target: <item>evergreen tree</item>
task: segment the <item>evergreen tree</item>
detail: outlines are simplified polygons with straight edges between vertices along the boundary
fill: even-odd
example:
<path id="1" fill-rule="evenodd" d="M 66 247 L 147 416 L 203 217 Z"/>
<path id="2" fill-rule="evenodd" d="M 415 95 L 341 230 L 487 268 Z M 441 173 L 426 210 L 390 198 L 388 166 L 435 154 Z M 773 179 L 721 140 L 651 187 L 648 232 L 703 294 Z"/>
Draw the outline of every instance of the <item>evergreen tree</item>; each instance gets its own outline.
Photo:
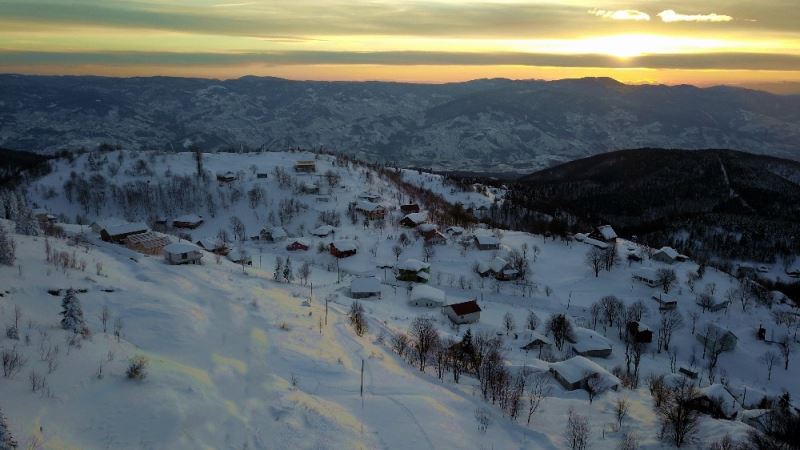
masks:
<path id="1" fill-rule="evenodd" d="M 7 420 L 0 409 L 0 450 L 13 450 L 17 449 L 18 444 L 11 432 L 8 425 Z"/>
<path id="2" fill-rule="evenodd" d="M 72 331 L 77 334 L 86 335 L 89 333 L 88 327 L 86 325 L 81 304 L 73 289 L 69 289 L 62 300 L 61 325 L 63 329 Z"/>
<path id="3" fill-rule="evenodd" d="M 0 264 L 12 266 L 14 264 L 15 258 L 15 244 L 2 225 L 0 225 Z"/>
<path id="4" fill-rule="evenodd" d="M 293 281 L 294 277 L 293 271 L 291 263 L 291 258 L 287 257 L 285 265 L 283 269 L 283 277 L 287 283 Z"/>
<path id="5" fill-rule="evenodd" d="M 20 209 L 16 222 L 16 233 L 31 236 L 39 236 L 41 233 L 37 219 L 35 218 L 31 209 L 23 205 Z"/>

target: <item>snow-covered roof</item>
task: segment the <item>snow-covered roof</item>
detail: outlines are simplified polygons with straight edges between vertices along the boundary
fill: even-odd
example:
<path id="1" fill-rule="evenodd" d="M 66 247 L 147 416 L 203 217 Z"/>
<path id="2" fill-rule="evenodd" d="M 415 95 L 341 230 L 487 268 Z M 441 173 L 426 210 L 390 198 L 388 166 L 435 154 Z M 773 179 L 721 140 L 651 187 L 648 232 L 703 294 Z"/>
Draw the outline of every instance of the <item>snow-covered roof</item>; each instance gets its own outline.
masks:
<path id="1" fill-rule="evenodd" d="M 196 223 L 203 221 L 202 217 L 196 214 L 185 214 L 174 219 L 173 222 Z"/>
<path id="2" fill-rule="evenodd" d="M 359 198 L 371 200 L 380 198 L 380 195 L 376 193 L 372 192 L 364 192 L 360 194 L 359 193 Z"/>
<path id="3" fill-rule="evenodd" d="M 202 250 L 199 247 L 193 244 L 185 242 L 177 242 L 165 246 L 163 250 L 168 253 L 174 254 L 185 253 L 189 253 Z"/>
<path id="4" fill-rule="evenodd" d="M 297 239 L 292 239 L 290 243 L 289 244 L 297 243 L 304 246 L 309 247 L 310 245 L 309 241 L 305 240 L 307 239 L 299 238 L 295 238 Z"/>
<path id="5" fill-rule="evenodd" d="M 379 293 L 381 290 L 381 283 L 379 279 L 375 277 L 360 277 L 352 279 L 351 283 L 350 288 L 351 293 Z"/>
<path id="6" fill-rule="evenodd" d="M 397 264 L 397 269 L 402 270 L 418 272 L 424 269 L 430 269 L 430 264 L 421 261 L 416 259 L 407 259 Z"/>
<path id="7" fill-rule="evenodd" d="M 632 271 L 633 275 L 641 278 L 653 281 L 658 281 L 658 276 L 657 272 L 654 268 L 646 267 L 642 267 Z"/>
<path id="8" fill-rule="evenodd" d="M 508 262 L 504 259 L 499 257 L 496 257 L 492 259 L 493 260 L 480 262 L 478 265 L 478 271 L 481 273 L 486 273 L 490 271 L 497 273 L 501 272 L 508 266 Z"/>
<path id="9" fill-rule="evenodd" d="M 592 245 L 599 248 L 604 249 L 608 248 L 608 243 L 600 241 L 596 239 L 586 236 L 583 240 L 583 242 L 587 244 Z"/>
<path id="10" fill-rule="evenodd" d="M 221 248 L 225 246 L 224 242 L 216 238 L 207 237 L 197 240 L 196 244 L 208 250 L 213 250 L 219 248 Z"/>
<path id="11" fill-rule="evenodd" d="M 737 340 L 737 336 L 733 332 L 726 328 L 714 322 L 706 322 L 702 327 L 698 328 L 699 332 L 702 336 L 706 336 L 706 332 L 707 333 L 711 334 L 717 338 L 720 338 L 727 335 Z"/>
<path id="12" fill-rule="evenodd" d="M 122 222 L 121 223 L 111 224 L 113 225 L 104 226 L 105 231 L 110 235 L 114 236 L 131 233 L 147 231 L 148 229 L 147 225 L 141 222 L 132 223 Z"/>
<path id="13" fill-rule="evenodd" d="M 245 252 L 243 252 L 238 249 L 233 249 L 227 256 L 228 259 L 234 262 L 247 261 L 251 260 L 251 257 Z"/>
<path id="14" fill-rule="evenodd" d="M 583 380 L 589 376 L 599 376 L 603 381 L 603 388 L 609 388 L 615 385 L 621 384 L 621 381 L 615 376 L 596 363 L 582 356 L 575 356 L 564 361 L 554 363 L 550 365 L 550 369 L 556 372 L 565 380 L 571 384 L 577 383 Z"/>
<path id="15" fill-rule="evenodd" d="M 581 353 L 590 351 L 605 350 L 612 348 L 611 344 L 605 337 L 594 331 L 586 328 L 576 327 L 575 330 L 575 342 L 572 347 L 577 351 Z"/>
<path id="16" fill-rule="evenodd" d="M 284 238 L 288 236 L 288 235 L 284 228 L 280 227 L 281 226 L 277 226 L 272 228 L 271 227 L 270 234 L 273 239 L 282 238 Z"/>
<path id="17" fill-rule="evenodd" d="M 447 308 L 451 309 L 456 315 L 462 316 L 467 314 L 478 313 L 482 311 L 476 300 L 470 300 L 470 301 L 447 305 Z"/>
<path id="18" fill-rule="evenodd" d="M 431 223 L 424 223 L 417 226 L 417 230 L 420 232 L 424 233 L 436 230 L 438 229 L 438 225 Z"/>
<path id="19" fill-rule="evenodd" d="M 520 333 L 522 341 L 528 343 L 525 345 L 538 341 L 550 345 L 552 344 L 552 340 L 549 337 L 534 330 L 527 330 Z"/>
<path id="20" fill-rule="evenodd" d="M 719 403 L 722 413 L 729 417 L 733 416 L 739 409 L 739 406 L 737 401 L 724 385 L 717 383 L 698 389 L 701 395 L 714 400 L 719 401 Z"/>
<path id="21" fill-rule="evenodd" d="M 497 237 L 491 234 L 475 234 L 475 238 L 480 245 L 499 245 L 501 241 Z"/>
<path id="22" fill-rule="evenodd" d="M 605 240 L 609 240 L 616 239 L 618 236 L 614 229 L 609 225 L 603 225 L 596 228 L 598 232 Z"/>
<path id="23" fill-rule="evenodd" d="M 453 234 L 461 234 L 465 231 L 463 227 L 457 226 L 451 226 L 446 229 L 446 232 Z"/>
<path id="24" fill-rule="evenodd" d="M 334 247 L 340 251 L 352 251 L 358 249 L 358 243 L 353 240 L 337 240 L 332 243 Z"/>
<path id="25" fill-rule="evenodd" d="M 367 212 L 374 212 L 383 209 L 383 206 L 379 204 L 367 201 L 359 201 L 356 205 L 356 209 Z"/>
<path id="26" fill-rule="evenodd" d="M 415 224 L 419 224 L 423 223 L 427 220 L 428 214 L 427 216 L 427 212 L 420 212 L 416 213 L 411 213 L 404 216 L 402 220 L 409 220 Z"/>
<path id="27" fill-rule="evenodd" d="M 674 249 L 670 247 L 666 246 L 663 247 L 654 253 L 656 254 L 661 253 L 662 253 L 669 257 L 671 259 L 677 259 L 679 255 L 679 253 Z"/>
<path id="28" fill-rule="evenodd" d="M 421 284 L 415 286 L 412 290 L 410 295 L 412 300 L 432 300 L 440 303 L 444 303 L 445 299 L 445 294 L 442 290 L 426 285 Z"/>
<path id="29" fill-rule="evenodd" d="M 318 236 L 326 236 L 334 232 L 336 228 L 330 225 L 322 225 L 311 231 L 312 236 L 313 235 Z"/>

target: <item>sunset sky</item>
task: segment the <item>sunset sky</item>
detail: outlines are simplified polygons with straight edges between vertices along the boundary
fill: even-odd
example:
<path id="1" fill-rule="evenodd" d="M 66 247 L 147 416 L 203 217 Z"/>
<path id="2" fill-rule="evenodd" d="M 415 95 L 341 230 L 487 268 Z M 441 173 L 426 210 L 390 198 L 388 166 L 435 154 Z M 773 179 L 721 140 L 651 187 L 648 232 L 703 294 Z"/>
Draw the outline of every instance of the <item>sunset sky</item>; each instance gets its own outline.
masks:
<path id="1" fill-rule="evenodd" d="M 162 75 L 232 78 L 247 75 L 270 75 L 298 79 L 347 80 L 382 80 L 440 82 L 492 77 L 548 79 L 589 76 L 609 76 L 625 82 L 646 82 L 712 84 L 800 83 L 800 5 L 797 0 L 628 1 L 434 0 L 395 1 L 317 0 L 0 0 L 0 72 L 53 74 Z"/>

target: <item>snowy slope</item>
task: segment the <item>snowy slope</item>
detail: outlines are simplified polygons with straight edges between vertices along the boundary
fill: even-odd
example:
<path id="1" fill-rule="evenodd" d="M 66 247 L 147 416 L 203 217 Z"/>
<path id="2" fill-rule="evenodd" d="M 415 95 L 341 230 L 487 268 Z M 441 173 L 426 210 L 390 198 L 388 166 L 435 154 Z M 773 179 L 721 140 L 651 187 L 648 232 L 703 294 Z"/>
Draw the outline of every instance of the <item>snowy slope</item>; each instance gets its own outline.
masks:
<path id="1" fill-rule="evenodd" d="M 205 154 L 204 165 L 209 172 L 238 171 L 240 179 L 224 186 L 212 179 L 199 185 L 217 199 L 213 218 L 206 202 L 181 211 L 169 202 L 153 203 L 165 209 L 126 212 L 113 203 L 114 189 L 137 180 L 155 186 L 180 174 L 193 175 L 195 168 L 191 154 L 144 154 L 153 175 L 130 175 L 140 155 L 107 153 L 107 162 L 90 165 L 86 154 L 71 163 L 63 160 L 28 190 L 31 201 L 72 221 L 79 214 L 88 222 L 116 216 L 136 220 L 193 213 L 203 215 L 207 222 L 189 232 L 195 240 L 230 228 L 230 217 L 239 216 L 251 236 L 264 226 L 278 225 L 313 244 L 308 252 L 288 252 L 284 242 L 245 241 L 232 243 L 253 256 L 253 266 L 244 268 L 206 253 L 201 266 L 168 266 L 162 258 L 137 255 L 117 245 L 102 242 L 85 227 L 63 225 L 68 233 L 86 232 L 89 237 L 89 249 L 69 247 L 65 241 L 50 238 L 51 244 L 86 261 L 87 270 L 60 270 L 44 261 L 44 238 L 16 236 L 19 267 L 0 267 L 0 284 L 11 293 L 0 298 L 2 322 L 9 323 L 15 303 L 23 308 L 22 330 L 31 337 L 30 345 L 21 340 L 16 347 L 30 359 L 23 372 L 10 380 L 0 379 L 0 405 L 21 440 L 37 437 L 49 448 L 288 448 L 564 448 L 564 420 L 570 408 L 588 416 L 591 426 L 591 448 L 616 449 L 623 432 L 611 428 L 615 399 L 628 398 L 632 408 L 623 430 L 637 433 L 644 449 L 666 446 L 657 439 L 658 423 L 645 382 L 637 389 L 603 393 L 589 405 L 586 391 L 565 391 L 557 383 L 530 425 L 507 419 L 497 407 L 483 402 L 475 378 L 465 375 L 457 385 L 448 374 L 440 382 L 431 367 L 424 374 L 390 351 L 389 335 L 407 330 L 415 316 L 431 316 L 441 336 L 459 338 L 468 330 L 501 336 L 509 369 L 547 370 L 549 363 L 519 349 L 526 344 L 523 322 L 531 309 L 544 321 L 552 313 L 566 313 L 576 325 L 591 327 L 589 305 L 606 295 L 615 295 L 628 305 L 640 299 L 648 306 L 642 321 L 656 330 L 659 316 L 656 302 L 650 298 L 660 291 L 631 280 L 639 266 L 662 268 L 668 265 L 650 260 L 630 265 L 625 261 L 595 277 L 585 262 L 587 243 L 555 241 L 524 233 L 492 229 L 504 246 L 499 252 L 460 248 L 452 237 L 430 255 L 431 285 L 444 290 L 448 304 L 476 298 L 483 310 L 478 324 L 453 328 L 439 310 L 409 306 L 409 283 L 397 281 L 392 270 L 379 267 L 410 258 L 425 259 L 422 239 L 396 223 L 402 215 L 395 207 L 409 199 L 378 173 L 325 156 L 306 153 Z M 780 334 L 767 308 L 753 305 L 744 313 L 737 303 L 720 312 L 702 312 L 685 283 L 687 273 L 698 269 L 694 262 L 673 264 L 680 282 L 668 296 L 677 301 L 686 324 L 673 338 L 678 364 L 701 372 L 700 386 L 706 385 L 701 348 L 691 332 L 690 313 L 697 312 L 699 325 L 709 320 L 729 328 L 739 337 L 737 348 L 720 356 L 717 381 L 723 376 L 732 388 L 800 395 L 795 362 L 786 370 L 777 363 L 770 381 L 759 357 L 772 346 L 754 338 L 758 325 Z M 59 296 L 48 295 L 47 288 L 87 288 L 79 294 L 93 335 L 80 349 L 67 347 L 64 331 L 58 329 Z M 471 268 L 526 245 L 532 272 L 528 285 L 479 278 Z M 363 299 L 370 331 L 357 338 L 344 317 L 351 303 L 350 279 L 373 274 L 383 282 L 381 299 Z M 82 207 L 76 197 L 70 202 L 61 189 L 73 171 L 86 176 L 103 175 L 108 183 L 105 205 Z M 52 397 L 30 392 L 26 376 L 31 369 L 47 373 L 38 353 L 43 340 L 60 344 L 60 366 L 47 377 Z M 366 191 L 379 194 L 389 213 L 384 227 L 350 220 L 348 205 Z M 708 442 L 728 433 L 740 439 L 750 428 L 738 421 L 716 420 L 704 415 L 696 440 Z M 274 281 L 272 270 L 277 257 L 291 257 L 295 269 L 306 261 L 311 267 L 310 285 Z M 454 192 L 428 175 L 406 172 L 403 179 L 439 192 L 452 201 L 489 203 L 493 200 Z M 612 356 L 593 360 L 608 370 L 624 365 L 623 345 L 615 328 L 595 329 L 613 344 Z M 355 256 L 339 260 L 315 248 L 334 239 L 355 239 L 360 249 Z M 670 373 L 669 356 L 650 346 L 642 360 L 642 375 Z M 150 376 L 140 383 L 123 378 L 128 358 L 139 353 L 151 359 Z M 342 216 L 334 237 L 316 238 L 308 232 L 320 224 L 319 212 L 334 210 Z M 104 304 L 124 322 L 121 343 L 102 331 L 98 316 Z M 736 281 L 710 268 L 694 288 L 697 293 L 713 283 L 719 299 Z M 318 175 L 292 173 L 293 161 L 316 158 Z M 493 421 L 485 433 L 479 431 L 473 413 L 480 407 L 488 409 Z M 267 199 L 251 209 L 245 192 L 260 184 Z M 321 194 L 302 194 L 294 187 L 311 179 L 321 185 Z M 279 211 L 289 198 L 306 206 L 282 219 Z M 290 185 L 282 185 L 275 177 L 276 166 L 289 171 Z M 506 335 L 502 317 L 510 312 L 517 328 Z M 330 169 L 342 179 L 334 188 L 321 175 Z M 402 232 L 410 238 L 397 257 L 392 252 Z M 617 244 L 621 256 L 635 245 L 621 239 Z M 269 173 L 267 179 L 257 179 L 250 166 Z M 112 177 L 107 164 L 120 162 L 122 168 Z M 359 396 L 362 359 L 364 364 L 364 397 Z M 231 202 L 231 190 L 242 190 L 242 199 Z M 0 337 L 0 347 L 16 344 Z M 102 360 L 104 378 L 95 377 Z"/>

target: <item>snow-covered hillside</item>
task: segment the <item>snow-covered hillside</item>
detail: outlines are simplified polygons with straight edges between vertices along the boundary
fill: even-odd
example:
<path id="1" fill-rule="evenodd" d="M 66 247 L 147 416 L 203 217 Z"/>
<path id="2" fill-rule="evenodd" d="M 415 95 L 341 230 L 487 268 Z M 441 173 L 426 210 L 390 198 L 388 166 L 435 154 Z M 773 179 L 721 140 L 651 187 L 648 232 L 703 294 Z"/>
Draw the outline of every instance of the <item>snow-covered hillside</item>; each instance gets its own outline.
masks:
<path id="1" fill-rule="evenodd" d="M 205 154 L 201 160 L 208 177 L 198 181 L 194 154 L 110 152 L 57 161 L 51 173 L 28 186 L 29 201 L 59 217 L 67 238 L 12 235 L 17 248 L 14 266 L 0 266 L 0 315 L 4 326 L 14 323 L 14 306 L 20 306 L 19 340 L 0 337 L 0 348 L 17 350 L 28 362 L 14 377 L 0 378 L 0 406 L 18 440 L 59 448 L 568 448 L 565 428 L 570 411 L 589 420 L 589 448 L 615 449 L 625 435 L 635 435 L 641 448 L 666 448 L 646 380 L 650 374 L 668 374 L 673 381 L 679 368 L 699 373 L 692 383 L 717 393 L 721 382 L 736 396 L 732 421 L 701 414 L 693 442 L 711 442 L 727 434 L 742 441 L 752 427 L 741 420 L 757 396 L 800 395 L 795 361 L 777 360 L 769 379 L 762 356 L 770 349 L 779 354 L 781 346 L 756 339 L 757 328 L 764 325 L 767 341 L 794 340 L 795 327 L 774 324 L 772 311 L 795 312 L 788 306 L 738 302 L 714 312 L 696 303 L 702 292 L 721 302 L 740 287 L 736 279 L 710 268 L 697 280 L 698 265 L 690 261 L 669 264 L 648 258 L 649 251 L 621 238 L 616 243 L 618 262 L 596 276 L 586 261 L 591 244 L 469 225 L 446 232 L 446 217 L 432 213 L 447 242 L 430 246 L 417 230 L 402 226 L 399 206 L 416 200 L 375 170 L 331 156 L 302 153 Z M 440 378 L 434 356 L 423 372 L 412 358 L 397 355 L 396 335 L 408 334 L 417 317 L 429 317 L 442 342 L 458 342 L 468 333 L 477 339 L 498 338 L 506 374 L 531 378 L 581 349 L 611 344 L 610 357 L 589 356 L 599 367 L 619 375 L 625 371 L 625 343 L 617 326 L 594 320 L 592 304 L 613 295 L 626 306 L 643 304 L 641 324 L 654 330 L 653 342 L 642 348 L 639 387 L 598 392 L 592 400 L 583 389 L 568 391 L 550 375 L 543 375 L 550 387 L 538 411 L 527 421 L 527 395 L 522 397 L 522 414 L 512 420 L 506 408 L 483 399 L 481 381 L 468 368 L 457 383 L 446 363 Z M 203 251 L 202 265 L 168 265 L 162 256 L 147 256 L 102 240 L 87 224 L 112 220 L 147 221 L 155 229 L 186 213 L 203 216 L 204 222 L 195 229 L 162 228 L 173 239 L 229 238 L 230 247 L 253 258 L 249 267 Z M 411 307 L 412 287 L 393 266 L 424 268 L 429 263 L 428 285 L 444 292 L 446 305 L 476 299 L 481 310 L 479 322 L 454 326 L 440 308 Z M 77 341 L 59 325 L 62 298 L 68 288 L 76 289 L 92 337 Z M 500 193 L 461 193 L 424 174 L 405 171 L 402 179 L 464 204 L 490 205 Z M 353 300 L 351 281 L 366 276 L 376 276 L 380 296 L 360 299 L 369 329 L 363 336 L 356 335 L 347 318 Z M 735 348 L 722 354 L 709 377 L 709 357 L 697 338 L 709 322 L 732 331 L 738 338 Z M 575 329 L 575 344 L 528 351 L 520 349 L 539 335 L 552 340 L 544 325 L 549 317 L 564 314 Z M 674 331 L 668 351 L 657 352 L 657 336 L 664 318 L 654 297 L 675 301 L 684 325 Z M 678 279 L 667 293 L 632 279 L 644 269 L 673 269 Z M 129 359 L 139 354 L 149 359 L 148 376 L 141 381 L 125 378 Z M 71 269 L 47 262 L 47 246 L 78 262 Z M 501 281 L 474 273 L 488 267 L 507 277 L 520 268 L 525 279 Z M 383 206 L 386 219 L 364 220 L 365 202 Z M 354 256 L 337 259 L 326 248 L 331 243 L 358 249 Z M 289 236 L 275 242 L 251 238 L 281 226 Z M 621 427 L 616 427 L 615 407 L 623 397 L 631 405 Z M 296 161 L 315 160 L 316 173 L 294 172 Z M 30 372 L 46 377 L 47 387 L 31 392 Z M 58 344 L 57 367 L 49 371 L 46 352 Z M 321 238 L 311 232 L 326 222 L 336 233 Z M 467 236 L 487 245 L 499 238 L 499 249 L 481 250 Z M 531 312 L 540 318 L 535 331 L 525 329 Z M 287 246 L 295 241 L 309 246 L 308 251 L 288 251 Z M 105 334 L 100 316 L 106 306 L 111 316 Z M 295 270 L 289 280 L 283 276 L 287 258 Z M 311 274 L 306 281 L 295 271 L 307 264 Z M 231 172 L 235 181 L 217 181 L 214 175 Z M 643 262 L 628 262 L 629 252 L 645 256 Z M 118 318 L 122 324 L 119 340 L 114 336 Z"/>

